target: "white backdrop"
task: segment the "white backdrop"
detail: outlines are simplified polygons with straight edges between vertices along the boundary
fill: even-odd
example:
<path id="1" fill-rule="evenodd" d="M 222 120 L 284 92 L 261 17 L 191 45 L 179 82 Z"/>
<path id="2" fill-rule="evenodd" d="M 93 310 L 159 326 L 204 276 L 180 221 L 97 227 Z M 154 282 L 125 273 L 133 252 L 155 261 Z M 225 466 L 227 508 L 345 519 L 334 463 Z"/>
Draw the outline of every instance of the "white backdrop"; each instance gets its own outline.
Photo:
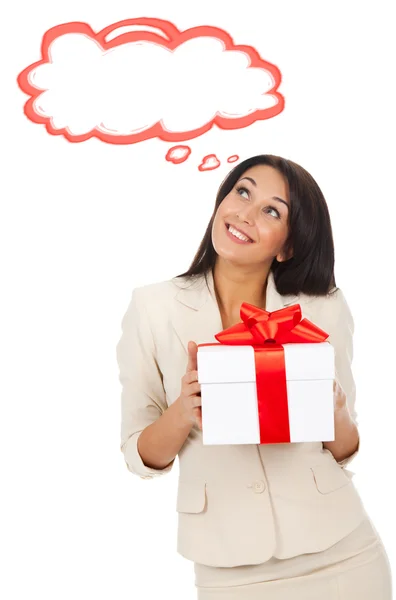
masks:
<path id="1" fill-rule="evenodd" d="M 121 321 L 134 287 L 169 278 L 188 269 L 212 212 L 217 188 L 231 167 L 226 158 L 235 153 L 242 159 L 260 153 L 278 154 L 296 161 L 310 171 L 323 190 L 331 212 L 336 248 L 336 279 L 351 306 L 356 326 L 354 370 L 362 450 L 351 466 L 355 484 L 394 564 L 396 555 L 393 485 L 394 350 L 395 320 L 391 315 L 394 292 L 394 104 L 391 57 L 394 46 L 389 2 L 344 2 L 244 1 L 241 5 L 203 0 L 192 5 L 151 1 L 95 3 L 82 0 L 60 3 L 38 0 L 2 7 L 2 140 L 0 244 L 1 256 L 1 398 L 0 443 L 2 478 L 0 540 L 3 556 L 0 595 L 8 600 L 37 597 L 48 599 L 195 598 L 193 566 L 176 553 L 176 504 L 177 462 L 169 476 L 145 481 L 128 473 L 119 449 L 120 393 L 115 348 L 121 333 Z M 182 164 L 173 164 L 164 158 L 174 143 L 153 139 L 130 145 L 112 145 L 96 139 L 74 144 L 27 119 L 22 110 L 27 98 L 15 82 L 20 71 L 41 58 L 40 45 L 45 30 L 64 22 L 83 21 L 97 31 L 120 20 L 140 16 L 168 19 L 181 30 L 201 25 L 218 26 L 230 34 L 236 44 L 250 45 L 283 73 L 279 90 L 287 102 L 280 115 L 229 132 L 216 128 L 187 142 L 192 154 Z M 201 173 L 197 168 L 204 156 L 214 152 L 221 162 L 218 168 Z"/>

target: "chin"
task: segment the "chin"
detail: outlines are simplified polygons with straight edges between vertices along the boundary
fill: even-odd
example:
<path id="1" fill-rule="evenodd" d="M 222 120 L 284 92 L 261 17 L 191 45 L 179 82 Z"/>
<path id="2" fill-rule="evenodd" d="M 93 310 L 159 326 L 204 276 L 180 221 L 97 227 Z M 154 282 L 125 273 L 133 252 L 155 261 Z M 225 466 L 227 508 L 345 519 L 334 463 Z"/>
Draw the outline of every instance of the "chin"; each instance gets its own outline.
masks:
<path id="1" fill-rule="evenodd" d="M 239 267 L 242 266 L 246 267 L 252 265 L 252 261 L 244 259 L 237 253 L 228 251 L 224 251 L 221 247 L 219 250 L 215 247 L 216 254 L 221 260 Z"/>

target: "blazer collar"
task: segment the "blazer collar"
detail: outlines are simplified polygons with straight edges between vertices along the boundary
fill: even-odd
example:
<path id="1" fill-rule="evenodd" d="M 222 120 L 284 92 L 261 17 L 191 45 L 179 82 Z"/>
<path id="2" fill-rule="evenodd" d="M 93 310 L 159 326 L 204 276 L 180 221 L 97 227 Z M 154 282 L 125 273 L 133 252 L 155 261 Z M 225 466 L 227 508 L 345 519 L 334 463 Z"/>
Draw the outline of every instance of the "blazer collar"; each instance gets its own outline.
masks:
<path id="1" fill-rule="evenodd" d="M 193 340 L 198 344 L 216 342 L 215 335 L 223 329 L 221 316 L 215 293 L 213 275 L 211 271 L 207 275 L 207 284 L 203 275 L 194 277 L 189 281 L 185 278 L 172 278 L 172 283 L 178 288 L 175 297 L 176 301 L 173 308 L 171 320 L 172 326 L 185 349 L 187 349 L 188 341 Z M 266 310 L 273 312 L 297 301 L 297 295 L 282 296 L 276 289 L 272 273 L 270 273 L 267 282 Z"/>
<path id="2" fill-rule="evenodd" d="M 199 310 L 207 303 L 213 301 L 217 306 L 217 301 L 215 293 L 213 274 L 211 269 L 207 275 L 207 284 L 203 275 L 195 276 L 191 281 L 181 278 L 180 279 L 174 278 L 172 281 L 180 288 L 176 295 L 176 300 L 186 306 L 195 310 Z M 266 310 L 272 312 L 299 301 L 297 295 L 282 295 L 277 291 L 274 279 L 273 273 L 270 272 L 267 279 Z"/>

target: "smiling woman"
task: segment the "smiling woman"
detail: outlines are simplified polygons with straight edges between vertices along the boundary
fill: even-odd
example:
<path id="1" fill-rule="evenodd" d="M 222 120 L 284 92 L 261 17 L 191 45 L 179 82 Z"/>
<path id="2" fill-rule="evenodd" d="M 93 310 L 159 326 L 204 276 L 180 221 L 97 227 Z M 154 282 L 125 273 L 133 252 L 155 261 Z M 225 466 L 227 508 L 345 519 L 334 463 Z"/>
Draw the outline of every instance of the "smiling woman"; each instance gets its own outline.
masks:
<path id="1" fill-rule="evenodd" d="M 177 277 L 190 279 L 196 276 L 206 276 L 211 271 L 215 280 L 215 291 L 224 329 L 240 321 L 239 308 L 243 301 L 265 308 L 267 291 L 265 283 L 270 272 L 280 295 L 330 296 L 337 292 L 334 273 L 334 247 L 330 217 L 326 201 L 318 184 L 310 174 L 298 164 L 274 155 L 260 155 L 248 159 L 236 166 L 227 176 L 219 188 L 212 216 L 195 257 L 189 269 Z"/>
<path id="2" fill-rule="evenodd" d="M 178 514 L 178 552 L 194 563 L 199 600 L 231 599 L 238 600 L 306 600 L 313 597 L 323 600 L 391 600 L 391 575 L 385 548 L 370 520 L 352 480 L 353 473 L 345 469 L 360 449 L 355 403 L 356 393 L 352 367 L 354 322 L 343 292 L 335 286 L 333 237 L 328 207 L 318 184 L 306 170 L 290 160 L 271 155 L 260 155 L 242 162 L 229 173 L 217 192 L 214 210 L 201 243 L 188 271 L 170 280 L 136 289 L 123 321 L 123 334 L 117 348 L 122 386 L 122 448 L 129 470 L 146 479 L 169 473 L 178 455 L 180 468 L 176 510 Z M 271 312 L 299 303 L 302 314 L 328 333 L 335 357 L 334 414 L 335 440 L 320 442 L 204 445 L 202 438 L 202 412 L 197 367 L 197 343 L 212 343 L 217 332 L 240 322 L 240 309 L 243 301 Z"/>

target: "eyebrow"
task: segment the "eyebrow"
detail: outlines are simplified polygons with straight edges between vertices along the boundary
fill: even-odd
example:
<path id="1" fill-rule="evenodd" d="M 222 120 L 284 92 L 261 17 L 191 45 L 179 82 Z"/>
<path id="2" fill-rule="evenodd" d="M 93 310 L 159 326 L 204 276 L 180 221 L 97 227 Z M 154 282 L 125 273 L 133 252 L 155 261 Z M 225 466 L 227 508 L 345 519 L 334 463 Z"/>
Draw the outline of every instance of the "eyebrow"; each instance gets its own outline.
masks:
<path id="1" fill-rule="evenodd" d="M 272 199 L 276 201 L 280 202 L 284 204 L 289 208 L 289 206 L 287 202 L 283 199 L 279 197 L 275 196 L 272 196 Z M 238 181 L 243 181 L 241 180 L 246 179 L 248 180 L 256 187 L 257 187 L 257 183 L 256 182 L 253 178 L 247 176 L 242 178 Z"/>

